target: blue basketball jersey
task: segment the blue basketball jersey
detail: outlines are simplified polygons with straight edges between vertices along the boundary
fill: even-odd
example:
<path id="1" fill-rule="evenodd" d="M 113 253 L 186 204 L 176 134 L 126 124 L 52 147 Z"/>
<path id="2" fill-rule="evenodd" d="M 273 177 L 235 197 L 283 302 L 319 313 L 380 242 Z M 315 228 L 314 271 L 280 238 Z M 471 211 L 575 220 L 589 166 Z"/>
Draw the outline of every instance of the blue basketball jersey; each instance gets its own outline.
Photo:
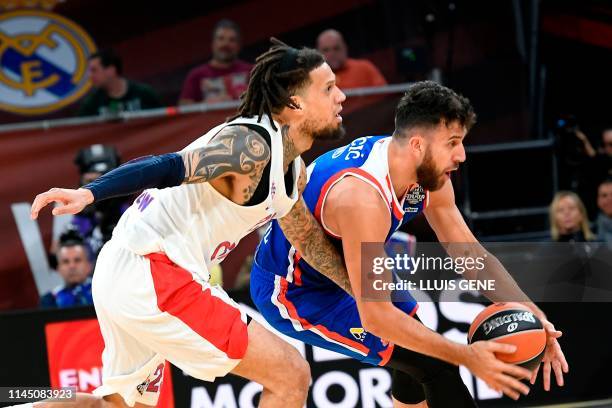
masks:
<path id="1" fill-rule="evenodd" d="M 326 226 L 322 217 L 323 205 L 328 193 L 335 183 L 348 176 L 357 177 L 375 188 L 388 207 L 391 224 L 386 240 L 388 242 L 395 231 L 404 223 L 413 218 L 427 207 L 429 193 L 417 184 L 410 187 L 400 203 L 393 190 L 388 165 L 388 150 L 391 136 L 368 136 L 356 139 L 351 143 L 326 153 L 315 160 L 307 169 L 308 181 L 303 197 L 307 205 L 340 251 L 342 251 L 340 237 Z M 285 237 L 277 221 L 273 221 L 256 250 L 255 261 L 257 266 L 284 278 L 289 282 L 299 286 L 326 286 L 334 283 L 307 263 Z"/>

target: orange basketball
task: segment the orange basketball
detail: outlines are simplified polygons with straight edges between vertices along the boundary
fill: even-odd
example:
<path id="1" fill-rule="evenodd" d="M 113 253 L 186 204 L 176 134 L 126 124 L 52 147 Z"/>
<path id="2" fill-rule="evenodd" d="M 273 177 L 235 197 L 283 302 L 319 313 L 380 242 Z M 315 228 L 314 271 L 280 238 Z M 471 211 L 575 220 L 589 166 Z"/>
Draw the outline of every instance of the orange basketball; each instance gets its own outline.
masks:
<path id="1" fill-rule="evenodd" d="M 468 335 L 468 343 L 472 343 L 481 340 L 489 340 L 516 345 L 518 350 L 511 354 L 495 354 L 500 360 L 521 366 L 531 370 L 535 369 L 542 359 L 544 354 L 546 343 L 546 333 L 540 320 L 525 306 L 519 303 L 509 302 L 507 303 L 497 303 L 489 306 L 477 315 L 470 327 Z"/>

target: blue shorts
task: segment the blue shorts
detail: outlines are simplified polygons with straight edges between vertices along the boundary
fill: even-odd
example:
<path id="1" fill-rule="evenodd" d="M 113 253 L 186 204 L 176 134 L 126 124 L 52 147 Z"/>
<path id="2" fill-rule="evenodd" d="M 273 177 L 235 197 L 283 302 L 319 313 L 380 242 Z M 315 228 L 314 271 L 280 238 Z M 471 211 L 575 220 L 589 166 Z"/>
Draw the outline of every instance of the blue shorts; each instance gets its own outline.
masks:
<path id="1" fill-rule="evenodd" d="M 356 303 L 352 297 L 335 284 L 313 285 L 297 285 L 276 274 L 263 269 L 260 265 L 254 263 L 251 271 L 250 288 L 252 299 L 268 323 L 281 333 L 311 345 L 334 351 L 373 365 L 385 365 L 391 356 L 393 349 L 393 345 L 365 331 L 362 327 Z M 415 302 L 401 302 L 394 305 L 408 314 L 414 315 L 418 306 Z"/>

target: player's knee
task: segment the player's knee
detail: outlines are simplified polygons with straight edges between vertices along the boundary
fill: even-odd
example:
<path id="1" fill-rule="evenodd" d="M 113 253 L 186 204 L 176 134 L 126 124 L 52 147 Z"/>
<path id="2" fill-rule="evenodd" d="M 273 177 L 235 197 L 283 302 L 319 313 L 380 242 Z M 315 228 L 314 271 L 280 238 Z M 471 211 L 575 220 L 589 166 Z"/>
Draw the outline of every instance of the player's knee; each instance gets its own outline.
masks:
<path id="1" fill-rule="evenodd" d="M 282 372 L 279 379 L 286 393 L 293 394 L 300 397 L 307 395 L 311 380 L 310 367 L 308 363 L 296 350 L 292 350 L 289 356 L 285 360 L 285 366 Z M 292 373 L 289 375 L 286 373 Z"/>
<path id="2" fill-rule="evenodd" d="M 311 382 L 311 376 L 310 367 L 307 361 L 300 356 L 300 359 L 295 359 L 292 363 L 291 372 L 294 373 L 294 381 L 298 383 L 294 385 L 302 391 L 307 392 Z"/>

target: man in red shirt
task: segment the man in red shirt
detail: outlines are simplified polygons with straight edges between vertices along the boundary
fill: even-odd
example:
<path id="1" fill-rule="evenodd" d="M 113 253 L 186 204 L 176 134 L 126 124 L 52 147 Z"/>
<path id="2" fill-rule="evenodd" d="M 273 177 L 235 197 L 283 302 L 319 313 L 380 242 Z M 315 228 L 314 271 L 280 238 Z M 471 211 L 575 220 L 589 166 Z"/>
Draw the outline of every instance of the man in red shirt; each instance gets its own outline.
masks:
<path id="1" fill-rule="evenodd" d="M 249 74 L 253 65 L 238 59 L 241 43 L 240 27 L 234 22 L 229 20 L 221 20 L 216 25 L 213 31 L 212 47 L 212 57 L 209 62 L 193 69 L 189 73 L 183 85 L 179 101 L 180 105 L 201 102 L 212 103 L 237 99 L 247 89 Z"/>
<path id="2" fill-rule="evenodd" d="M 317 48 L 325 57 L 327 62 L 332 69 L 336 76 L 336 82 L 339 88 L 344 89 L 361 87 L 380 86 L 386 85 L 387 83 L 384 77 L 375 65 L 366 59 L 355 59 L 349 58 L 346 44 L 341 33 L 333 29 L 329 29 L 322 32 L 317 39 Z"/>

